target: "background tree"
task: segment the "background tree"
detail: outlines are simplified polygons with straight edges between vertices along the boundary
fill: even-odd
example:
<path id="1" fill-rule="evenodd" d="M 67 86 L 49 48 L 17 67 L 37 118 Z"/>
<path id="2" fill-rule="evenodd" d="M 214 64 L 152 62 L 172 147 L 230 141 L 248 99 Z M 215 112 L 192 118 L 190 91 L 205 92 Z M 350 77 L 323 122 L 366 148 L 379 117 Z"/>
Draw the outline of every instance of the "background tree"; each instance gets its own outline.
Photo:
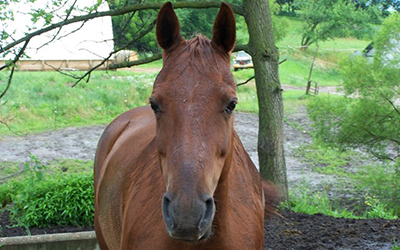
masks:
<path id="1" fill-rule="evenodd" d="M 271 13 L 268 0 L 243 0 L 244 14 L 248 28 L 250 37 L 249 42 L 249 50 L 253 59 L 259 108 L 259 123 L 258 150 L 260 170 L 261 174 L 268 180 L 272 181 L 280 186 L 282 196 L 286 201 L 288 198 L 287 177 L 283 143 L 284 138 L 283 123 L 283 108 L 282 89 L 279 78 L 279 54 L 275 44 L 272 29 Z"/>
<path id="2" fill-rule="evenodd" d="M 313 1 L 305 0 L 298 0 L 298 6 L 301 10 L 301 16 L 303 23 L 301 45 L 305 48 L 319 41 L 325 41 L 337 37 L 354 36 L 358 38 L 366 35 L 364 34 L 371 34 L 372 29 L 370 27 L 368 23 L 369 15 L 367 11 L 356 7 L 356 5 L 349 0 L 317 0 Z"/>

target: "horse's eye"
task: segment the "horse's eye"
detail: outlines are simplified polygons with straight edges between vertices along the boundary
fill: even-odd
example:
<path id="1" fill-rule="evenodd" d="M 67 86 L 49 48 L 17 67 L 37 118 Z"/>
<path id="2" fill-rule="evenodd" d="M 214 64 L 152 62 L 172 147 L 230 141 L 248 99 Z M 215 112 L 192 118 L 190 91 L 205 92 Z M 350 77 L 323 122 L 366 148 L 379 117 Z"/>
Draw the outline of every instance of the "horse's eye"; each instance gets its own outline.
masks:
<path id="1" fill-rule="evenodd" d="M 154 112 L 156 114 L 158 114 L 160 111 L 159 105 L 154 102 L 155 101 L 150 100 L 150 104 L 151 108 Z"/>
<path id="2" fill-rule="evenodd" d="M 227 114 L 232 114 L 232 113 L 236 106 L 237 102 L 237 100 L 234 100 L 230 102 L 226 108 L 225 111 Z"/>

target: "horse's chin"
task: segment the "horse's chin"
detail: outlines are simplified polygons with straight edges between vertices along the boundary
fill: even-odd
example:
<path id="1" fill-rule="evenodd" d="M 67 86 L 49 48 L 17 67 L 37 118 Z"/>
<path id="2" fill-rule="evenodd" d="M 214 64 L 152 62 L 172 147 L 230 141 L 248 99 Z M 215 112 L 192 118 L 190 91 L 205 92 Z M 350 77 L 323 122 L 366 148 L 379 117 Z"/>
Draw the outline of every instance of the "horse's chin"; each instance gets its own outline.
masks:
<path id="1" fill-rule="evenodd" d="M 207 240 L 211 235 L 212 234 L 211 227 L 211 225 L 209 228 L 202 233 L 199 234 L 195 236 L 193 235 L 177 235 L 175 234 L 169 230 L 168 231 L 169 236 L 173 239 L 187 242 L 194 243 Z"/>

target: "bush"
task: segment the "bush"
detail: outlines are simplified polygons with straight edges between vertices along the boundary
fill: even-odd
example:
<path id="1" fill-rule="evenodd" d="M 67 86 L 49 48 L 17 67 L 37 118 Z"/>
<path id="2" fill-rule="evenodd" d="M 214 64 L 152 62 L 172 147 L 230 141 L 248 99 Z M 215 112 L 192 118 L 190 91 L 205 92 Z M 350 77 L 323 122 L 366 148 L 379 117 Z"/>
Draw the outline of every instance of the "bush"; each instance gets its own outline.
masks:
<path id="1" fill-rule="evenodd" d="M 366 166 L 362 169 L 353 177 L 357 180 L 356 185 L 359 189 L 365 190 L 367 192 L 366 199 L 366 204 L 369 208 L 371 210 L 376 212 L 376 207 L 382 206 L 391 214 L 400 217 L 400 177 L 396 171 L 396 166 L 392 164 L 384 165 L 377 164 Z M 379 206 L 373 206 L 377 202 Z"/>
<path id="2" fill-rule="evenodd" d="M 94 203 L 94 199 L 93 178 L 92 174 L 74 174 L 62 175 L 61 174 L 54 176 L 49 176 L 41 180 L 37 178 L 32 177 L 24 181 L 25 185 L 23 185 L 19 192 L 12 197 L 13 203 L 11 209 L 11 218 L 16 220 L 17 224 L 21 226 L 30 227 L 34 226 L 41 227 L 45 227 L 53 225 L 65 225 L 88 226 L 93 225 Z"/>

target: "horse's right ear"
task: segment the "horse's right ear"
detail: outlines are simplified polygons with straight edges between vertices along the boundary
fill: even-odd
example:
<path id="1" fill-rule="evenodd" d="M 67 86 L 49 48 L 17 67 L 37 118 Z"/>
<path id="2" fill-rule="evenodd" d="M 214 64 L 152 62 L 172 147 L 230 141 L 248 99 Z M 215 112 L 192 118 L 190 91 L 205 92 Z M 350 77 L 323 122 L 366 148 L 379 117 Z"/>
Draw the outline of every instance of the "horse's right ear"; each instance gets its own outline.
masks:
<path id="1" fill-rule="evenodd" d="M 166 2 L 161 8 L 158 14 L 156 25 L 156 35 L 159 46 L 165 50 L 167 50 L 173 47 L 177 44 L 184 40 L 183 39 L 180 33 L 180 27 L 178 19 L 173 9 L 171 2 Z"/>

